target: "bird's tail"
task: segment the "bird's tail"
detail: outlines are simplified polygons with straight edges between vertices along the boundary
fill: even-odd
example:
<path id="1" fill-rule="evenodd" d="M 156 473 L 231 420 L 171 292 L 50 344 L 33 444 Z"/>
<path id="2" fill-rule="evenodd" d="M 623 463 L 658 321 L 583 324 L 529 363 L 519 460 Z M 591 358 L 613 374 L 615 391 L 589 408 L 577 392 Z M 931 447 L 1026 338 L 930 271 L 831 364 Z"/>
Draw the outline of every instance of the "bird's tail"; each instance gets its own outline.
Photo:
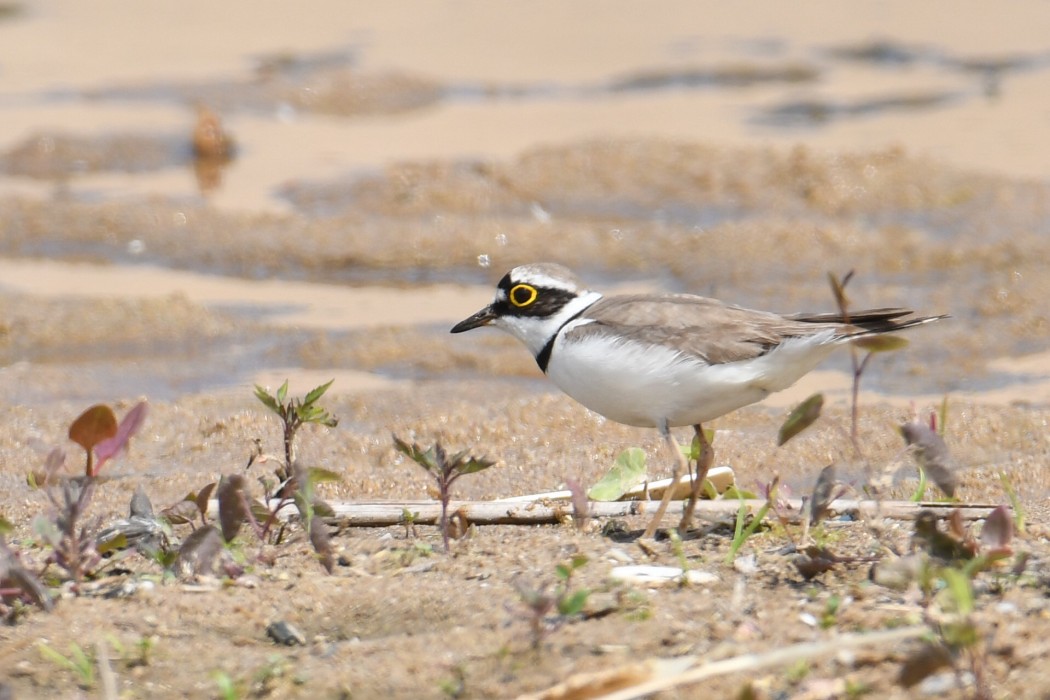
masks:
<path id="1" fill-rule="evenodd" d="M 841 324 L 845 326 L 839 337 L 843 339 L 893 332 L 938 321 L 950 317 L 949 314 L 905 318 L 913 314 L 913 310 L 902 308 L 881 308 L 858 311 L 846 316 L 838 312 L 797 314 L 787 317 L 802 322 L 820 324 Z"/>

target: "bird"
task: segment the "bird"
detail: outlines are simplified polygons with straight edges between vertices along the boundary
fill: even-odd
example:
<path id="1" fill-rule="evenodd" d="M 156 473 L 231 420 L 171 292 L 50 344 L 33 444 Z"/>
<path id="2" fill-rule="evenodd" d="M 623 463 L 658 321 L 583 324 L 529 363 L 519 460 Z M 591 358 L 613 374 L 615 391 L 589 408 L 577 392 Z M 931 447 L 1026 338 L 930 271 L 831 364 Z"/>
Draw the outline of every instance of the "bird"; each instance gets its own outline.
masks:
<path id="1" fill-rule="evenodd" d="M 606 296 L 585 286 L 567 266 L 543 261 L 519 266 L 506 273 L 498 283 L 492 303 L 451 327 L 452 334 L 491 325 L 517 338 L 533 356 L 541 371 L 562 391 L 588 409 L 620 424 L 657 429 L 677 458 L 671 484 L 643 537 L 652 538 L 681 474 L 689 465 L 671 434 L 671 428 L 692 425 L 701 444 L 706 464 L 697 467 L 700 484 L 713 457 L 701 425 L 791 386 L 838 348 L 862 337 L 898 331 L 946 318 L 948 314 L 916 317 L 909 308 L 877 308 L 849 313 L 848 318 L 841 312 L 781 314 L 736 306 L 715 299 L 686 293 L 649 293 Z"/>

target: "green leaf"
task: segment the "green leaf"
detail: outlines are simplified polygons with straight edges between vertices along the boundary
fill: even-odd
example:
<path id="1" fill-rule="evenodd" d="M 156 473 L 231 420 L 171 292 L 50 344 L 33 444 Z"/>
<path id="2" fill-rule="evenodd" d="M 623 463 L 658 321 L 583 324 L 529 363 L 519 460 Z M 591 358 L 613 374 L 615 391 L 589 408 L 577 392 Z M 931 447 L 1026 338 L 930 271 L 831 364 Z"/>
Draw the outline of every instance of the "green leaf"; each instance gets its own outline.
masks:
<path id="1" fill-rule="evenodd" d="M 721 497 L 725 500 L 757 500 L 758 496 L 756 493 L 739 488 L 736 484 L 731 484 L 725 491 Z"/>
<path id="2" fill-rule="evenodd" d="M 555 568 L 555 574 L 557 578 L 564 581 L 569 579 L 571 576 L 571 570 L 568 565 L 563 563 L 558 563 Z"/>
<path id="3" fill-rule="evenodd" d="M 341 475 L 335 471 L 317 467 L 309 467 L 307 470 L 308 479 L 312 484 L 337 482 L 341 481 Z"/>
<path id="4" fill-rule="evenodd" d="M 776 445 L 781 446 L 814 423 L 820 417 L 824 401 L 824 394 L 818 393 L 809 397 L 792 410 L 780 428 Z"/>
<path id="5" fill-rule="evenodd" d="M 118 533 L 104 540 L 100 539 L 96 541 L 96 548 L 99 554 L 104 556 L 109 552 L 119 551 L 128 547 L 128 541 L 126 533 Z"/>
<path id="6" fill-rule="evenodd" d="M 287 378 L 278 390 L 276 394 L 276 399 L 278 404 L 282 405 L 285 403 L 289 386 L 289 382 Z"/>
<path id="7" fill-rule="evenodd" d="M 690 460 L 695 462 L 700 458 L 701 446 L 699 436 L 695 435 L 688 446 L 684 445 L 678 445 L 681 452 Z M 703 429 L 704 438 L 709 445 L 713 444 L 715 433 L 714 429 Z"/>
<path id="8" fill-rule="evenodd" d="M 918 466 L 919 482 L 918 486 L 909 499 L 916 503 L 924 501 L 927 488 L 927 482 L 926 473 L 922 466 Z"/>
<path id="9" fill-rule="evenodd" d="M 0 536 L 11 534 L 14 530 L 14 526 L 12 523 L 2 516 L 0 516 Z"/>
<path id="10" fill-rule="evenodd" d="M 305 397 L 303 401 L 304 405 L 310 405 L 320 399 L 332 384 L 334 382 L 334 378 L 326 383 L 317 387 L 309 392 Z"/>
<path id="11" fill-rule="evenodd" d="M 893 335 L 868 335 L 854 339 L 851 344 L 872 353 L 888 352 L 900 350 L 908 345 L 908 340 L 902 337 Z"/>
<path id="12" fill-rule="evenodd" d="M 255 385 L 255 395 L 265 406 L 278 415 L 281 413 L 280 407 L 275 398 L 268 393 L 264 388 L 258 385 Z"/>
<path id="13" fill-rule="evenodd" d="M 467 462 L 457 465 L 455 471 L 462 475 L 474 473 L 482 471 L 494 465 L 495 461 L 479 458 L 475 458 L 471 457 Z"/>
<path id="14" fill-rule="evenodd" d="M 644 482 L 646 478 L 646 459 L 644 451 L 639 448 L 629 448 L 618 455 L 614 464 L 601 480 L 589 489 L 587 493 L 588 498 L 597 501 L 614 501 L 620 498 L 633 487 Z"/>
<path id="15" fill-rule="evenodd" d="M 961 571 L 949 567 L 942 570 L 941 575 L 947 587 L 946 591 L 954 605 L 956 611 L 963 615 L 969 615 L 974 609 L 973 592 L 970 581 Z"/>
<path id="16" fill-rule="evenodd" d="M 558 612 L 564 616 L 574 615 L 582 612 L 590 595 L 590 591 L 585 589 L 581 589 L 559 599 L 557 603 Z"/>
<path id="17" fill-rule="evenodd" d="M 433 471 L 437 469 L 433 448 L 425 452 L 415 443 L 409 444 L 403 441 L 395 435 L 392 435 L 396 449 L 404 454 L 428 471 Z"/>

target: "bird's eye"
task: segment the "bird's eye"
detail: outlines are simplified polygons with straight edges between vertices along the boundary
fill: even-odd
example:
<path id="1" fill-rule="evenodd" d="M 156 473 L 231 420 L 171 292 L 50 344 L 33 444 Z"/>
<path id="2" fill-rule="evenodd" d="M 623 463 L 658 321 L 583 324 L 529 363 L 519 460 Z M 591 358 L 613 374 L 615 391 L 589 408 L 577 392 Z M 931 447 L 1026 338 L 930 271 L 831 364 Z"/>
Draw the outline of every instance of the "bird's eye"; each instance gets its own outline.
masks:
<path id="1" fill-rule="evenodd" d="M 522 308 L 530 305 L 536 300 L 538 292 L 535 287 L 525 284 L 518 284 L 510 289 L 509 296 L 509 300 L 515 307 Z"/>

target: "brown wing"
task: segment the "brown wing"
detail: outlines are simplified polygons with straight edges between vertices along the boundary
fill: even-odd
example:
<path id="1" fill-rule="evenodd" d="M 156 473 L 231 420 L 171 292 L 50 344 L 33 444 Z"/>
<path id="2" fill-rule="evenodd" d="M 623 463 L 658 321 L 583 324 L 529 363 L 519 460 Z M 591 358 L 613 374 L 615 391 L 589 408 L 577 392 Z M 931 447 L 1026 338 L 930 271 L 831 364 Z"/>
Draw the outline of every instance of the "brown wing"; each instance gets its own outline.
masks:
<path id="1" fill-rule="evenodd" d="M 582 327 L 577 332 L 608 332 L 641 342 L 661 342 L 679 347 L 682 352 L 715 364 L 750 359 L 764 354 L 787 338 L 809 335 L 831 328 L 842 328 L 840 323 L 827 323 L 787 318 L 773 313 L 751 310 L 728 305 L 714 299 L 689 295 L 633 295 L 604 298 L 588 309 L 585 315 L 596 322 Z"/>

